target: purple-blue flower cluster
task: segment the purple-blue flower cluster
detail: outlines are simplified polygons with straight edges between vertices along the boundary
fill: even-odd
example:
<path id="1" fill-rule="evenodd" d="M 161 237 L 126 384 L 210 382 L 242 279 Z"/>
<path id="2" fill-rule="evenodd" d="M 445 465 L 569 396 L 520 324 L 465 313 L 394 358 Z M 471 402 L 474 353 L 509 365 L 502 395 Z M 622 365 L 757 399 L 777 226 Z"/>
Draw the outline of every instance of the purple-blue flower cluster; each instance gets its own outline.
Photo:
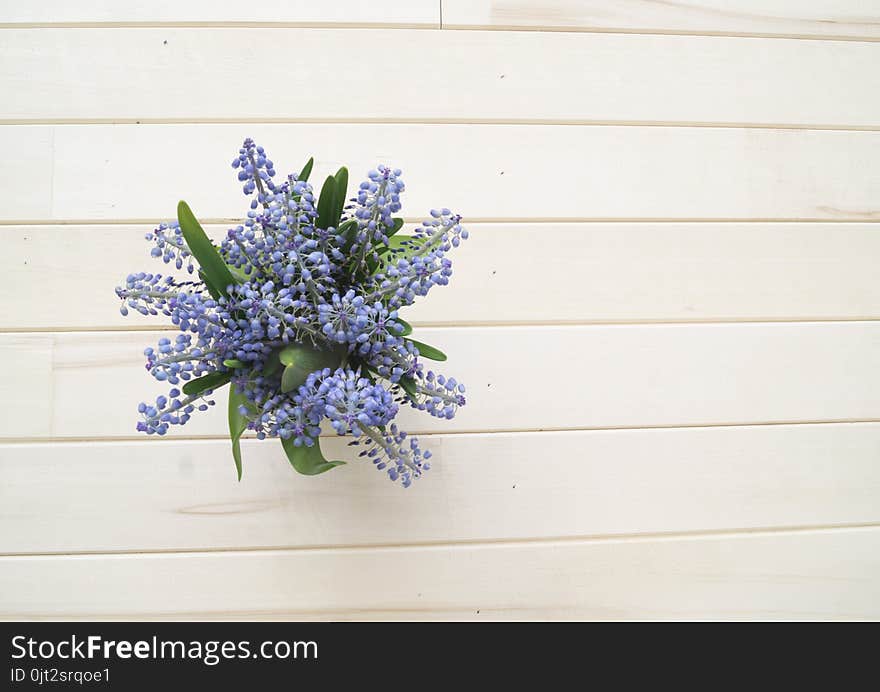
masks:
<path id="1" fill-rule="evenodd" d="M 422 358 L 445 359 L 438 350 L 407 338 L 411 329 L 399 313 L 436 285 L 447 285 L 453 269 L 447 253 L 468 236 L 457 215 L 439 208 L 408 237 L 397 235 L 403 224 L 393 215 L 401 210 L 402 171 L 378 166 L 348 199 L 346 169 L 329 178 L 317 196 L 308 181 L 311 161 L 303 172 L 277 183 L 275 166 L 263 148 L 247 138 L 232 164 L 251 204 L 242 222 L 229 230 L 219 246 L 199 247 L 184 219 L 161 225 L 145 237 L 152 243 L 151 255 L 189 274 L 185 277 L 145 273 L 130 274 L 117 290 L 121 312 L 168 316 L 181 333 L 145 350 L 146 368 L 154 378 L 174 386 L 167 395 L 139 405 L 138 431 L 162 435 L 173 425 L 185 425 L 194 411 L 208 409 L 211 392 L 230 382 L 233 411 L 258 438 L 279 437 L 297 470 L 308 468 L 305 455 L 314 453 L 323 424 L 366 448 L 360 454 L 406 487 L 428 467 L 429 453 L 393 423 L 401 403 L 449 420 L 465 402 L 463 384 L 425 369 Z M 205 259 L 212 253 L 223 260 L 218 266 Z"/>

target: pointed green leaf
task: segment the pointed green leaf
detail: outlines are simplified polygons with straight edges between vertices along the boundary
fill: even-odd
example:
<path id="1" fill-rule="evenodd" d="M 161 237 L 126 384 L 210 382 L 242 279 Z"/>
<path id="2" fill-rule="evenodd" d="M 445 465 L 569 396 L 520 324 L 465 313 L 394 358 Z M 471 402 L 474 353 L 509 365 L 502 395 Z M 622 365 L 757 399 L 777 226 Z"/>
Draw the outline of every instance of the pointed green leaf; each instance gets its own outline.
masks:
<path id="1" fill-rule="evenodd" d="M 307 182 L 311 173 L 314 162 L 313 156 L 312 158 L 311 156 L 304 166 L 296 180 Z"/>
<path id="2" fill-rule="evenodd" d="M 391 248 L 395 250 L 414 251 L 418 249 L 425 240 L 424 238 L 418 239 L 414 236 L 406 235 L 395 235 L 389 238 L 389 244 Z"/>
<path id="3" fill-rule="evenodd" d="M 237 359 L 227 359 L 222 362 L 225 367 L 236 369 L 244 367 L 244 363 Z"/>
<path id="4" fill-rule="evenodd" d="M 426 358 L 437 361 L 446 361 L 447 357 L 443 352 L 430 345 L 414 340 L 409 339 L 409 342 L 416 346 L 420 355 Z"/>
<path id="5" fill-rule="evenodd" d="M 405 235 L 395 235 L 390 237 L 386 250 L 407 251 L 417 249 L 419 241 L 413 236 Z M 401 251 L 395 254 L 400 255 Z"/>
<path id="6" fill-rule="evenodd" d="M 247 281 L 251 278 L 245 271 L 244 267 L 238 267 L 227 265 L 231 274 L 238 283 L 243 283 Z"/>
<path id="7" fill-rule="evenodd" d="M 349 241 L 352 239 L 348 236 L 353 236 L 354 231 L 356 231 L 357 227 L 357 219 L 349 219 L 342 223 L 337 229 L 338 234 L 347 236 L 347 240 Z"/>
<path id="8" fill-rule="evenodd" d="M 239 407 L 244 406 L 248 408 L 253 408 L 244 393 L 238 392 L 237 387 L 232 385 L 229 395 L 228 416 L 229 428 L 231 439 L 233 456 L 239 482 L 242 477 L 242 465 L 240 443 L 240 437 L 247 428 L 247 418 L 241 414 Z"/>
<path id="9" fill-rule="evenodd" d="M 380 241 L 376 246 L 377 253 L 381 256 L 394 250 L 393 254 L 383 258 L 383 262 L 396 262 L 400 257 L 409 258 L 416 254 L 425 240 L 416 238 L 408 235 L 395 235 L 390 237 L 387 245 Z"/>
<path id="10" fill-rule="evenodd" d="M 197 395 L 208 389 L 214 390 L 228 383 L 232 376 L 232 372 L 212 372 L 194 380 L 185 383 L 182 388 L 183 392 L 189 396 Z"/>
<path id="11" fill-rule="evenodd" d="M 410 398 L 414 400 L 417 398 L 417 390 L 416 388 L 417 384 L 414 378 L 407 376 L 402 376 L 398 382 L 399 386 L 403 389 Z"/>
<path id="12" fill-rule="evenodd" d="M 323 185 L 319 197 L 317 207 L 318 217 L 316 222 L 317 228 L 326 229 L 335 224 L 332 223 L 336 206 L 336 180 L 334 176 L 328 176 Z"/>
<path id="13" fill-rule="evenodd" d="M 282 373 L 281 384 L 281 392 L 288 393 L 298 389 L 301 385 L 305 383 L 309 373 L 303 373 L 301 369 L 294 365 L 290 365 L 285 367 Z"/>
<path id="14" fill-rule="evenodd" d="M 349 175 L 347 167 L 341 167 L 337 172 L 335 176 L 335 187 L 336 185 L 334 200 L 335 204 L 333 210 L 333 216 L 331 219 L 331 225 L 338 228 L 341 217 L 346 201 L 347 190 Z"/>
<path id="15" fill-rule="evenodd" d="M 229 268 L 207 236 L 189 207 L 185 201 L 181 200 L 178 205 L 177 213 L 181 230 L 188 247 L 198 262 L 210 289 L 211 286 L 222 295 L 226 295 L 228 286 L 236 282 Z"/>
<path id="16" fill-rule="evenodd" d="M 238 475 L 238 480 L 241 480 L 241 435 L 247 428 L 247 420 L 238 409 L 239 406 L 247 406 L 249 402 L 246 396 L 237 390 L 239 389 L 233 385 L 229 390 L 229 436 L 232 441 L 232 458 L 235 462 L 235 471 Z"/>
<path id="17" fill-rule="evenodd" d="M 397 335 L 399 336 L 407 336 L 412 333 L 413 329 L 411 325 L 408 322 L 398 317 L 393 320 L 402 325 L 404 330 Z"/>
<path id="18" fill-rule="evenodd" d="M 320 350 L 305 344 L 291 344 L 279 351 L 279 361 L 286 366 L 282 374 L 281 389 L 284 394 L 298 389 L 312 372 L 326 368 L 335 369 L 341 362 L 344 353 L 340 350 Z"/>
<path id="19" fill-rule="evenodd" d="M 395 218 L 393 221 L 393 227 L 386 230 L 386 236 L 389 241 L 388 245 L 380 238 L 373 243 L 373 248 L 376 253 L 381 256 L 393 249 L 398 249 L 403 248 L 406 240 L 413 240 L 413 236 L 401 236 L 395 239 L 394 237 L 402 228 L 404 224 L 403 219 Z M 371 263 L 370 270 L 375 268 Z M 396 253 L 395 258 L 401 253 Z"/>
<path id="20" fill-rule="evenodd" d="M 388 246 L 380 240 L 373 247 L 379 257 L 378 262 L 368 257 L 367 266 L 367 272 L 369 276 L 380 272 L 384 273 L 388 266 L 395 264 L 401 258 L 412 258 L 423 244 L 424 239 L 417 239 L 412 236 L 405 236 L 395 235 L 388 238 Z"/>
<path id="21" fill-rule="evenodd" d="M 279 359 L 277 353 L 272 353 L 267 359 L 262 371 L 262 375 L 266 377 L 274 376 L 281 368 L 282 364 Z"/>
<path id="22" fill-rule="evenodd" d="M 316 440 L 314 445 L 310 447 L 304 445 L 297 447 L 294 443 L 294 438 L 287 439 L 281 438 L 282 445 L 293 468 L 302 475 L 316 475 L 328 471 L 337 466 L 345 464 L 345 461 L 327 461 L 321 452 L 319 440 Z"/>
<path id="23" fill-rule="evenodd" d="M 337 233 L 344 237 L 340 244 L 340 250 L 345 251 L 354 241 L 355 235 L 357 231 L 358 224 L 356 219 L 351 219 L 342 223 L 337 229 Z"/>
<path id="24" fill-rule="evenodd" d="M 393 223 L 393 227 L 386 234 L 387 237 L 390 238 L 400 231 L 404 224 L 404 220 L 400 218 L 392 219 Z"/>
<path id="25" fill-rule="evenodd" d="M 201 268 L 198 272 L 199 277 L 203 282 L 208 290 L 210 295 L 215 299 L 219 299 L 220 295 L 221 295 L 219 291 L 208 279 L 205 275 Z"/>

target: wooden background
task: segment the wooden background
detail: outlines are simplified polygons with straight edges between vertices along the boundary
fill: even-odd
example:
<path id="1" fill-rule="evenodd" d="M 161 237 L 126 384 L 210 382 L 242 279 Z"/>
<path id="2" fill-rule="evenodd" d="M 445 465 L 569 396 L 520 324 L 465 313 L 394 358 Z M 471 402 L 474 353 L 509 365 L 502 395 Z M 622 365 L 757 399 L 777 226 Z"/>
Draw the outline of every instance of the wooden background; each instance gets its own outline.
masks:
<path id="1" fill-rule="evenodd" d="M 1 1 L 0 6 L 0 231 L 3 235 L 0 336 L 3 389 L 0 424 L 0 616 L 8 618 L 879 618 L 880 604 L 880 3 L 876 0 L 694 0 L 684 4 L 628 0 L 449 0 L 244 3 L 234 0 Z M 435 453 L 434 470 L 406 492 L 359 463 L 314 479 L 295 475 L 275 444 L 246 441 L 244 481 L 237 485 L 224 432 L 224 404 L 163 440 L 134 433 L 136 403 L 161 391 L 142 369 L 142 347 L 155 341 L 164 323 L 119 317 L 113 288 L 129 271 L 153 267 L 142 235 L 186 198 L 218 234 L 245 209 L 229 163 L 245 135 L 259 140 L 284 172 L 316 155 L 316 179 L 346 163 L 357 177 L 380 161 L 405 169 L 405 217 L 416 222 L 431 206 L 446 205 L 465 215 L 473 237 L 455 254 L 455 281 L 410 314 L 419 331 L 450 354 L 447 371 L 469 384 L 469 405 L 451 425 L 404 413 L 403 420 Z"/>

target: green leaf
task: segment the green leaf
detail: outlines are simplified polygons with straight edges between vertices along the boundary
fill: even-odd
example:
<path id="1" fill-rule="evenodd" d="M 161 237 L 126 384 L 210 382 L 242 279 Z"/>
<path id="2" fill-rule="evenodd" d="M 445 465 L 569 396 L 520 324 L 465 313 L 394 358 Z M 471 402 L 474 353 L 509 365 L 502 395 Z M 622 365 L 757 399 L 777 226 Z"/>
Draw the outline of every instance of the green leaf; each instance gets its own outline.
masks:
<path id="1" fill-rule="evenodd" d="M 379 258 L 378 262 L 368 257 L 367 264 L 367 274 L 372 275 L 385 271 L 389 265 L 396 263 L 401 258 L 410 258 L 418 251 L 424 241 L 416 239 L 412 236 L 400 236 L 396 235 L 388 238 L 388 246 L 380 240 L 372 246 Z"/>
<path id="2" fill-rule="evenodd" d="M 398 317 L 393 320 L 402 325 L 404 330 L 397 335 L 399 336 L 407 336 L 412 333 L 413 329 L 411 325 L 408 322 Z"/>
<path id="3" fill-rule="evenodd" d="M 203 282 L 208 290 L 211 296 L 216 300 L 220 298 L 220 293 L 217 289 L 208 279 L 205 275 L 201 268 L 198 272 L 199 277 Z"/>
<path id="4" fill-rule="evenodd" d="M 326 460 L 320 448 L 320 444 L 317 439 L 312 447 L 304 446 L 296 447 L 293 436 L 289 439 L 281 439 L 282 445 L 293 468 L 302 475 L 317 475 L 347 462 L 337 460 L 333 461 Z"/>
<path id="5" fill-rule="evenodd" d="M 381 241 L 375 246 L 378 254 L 383 255 L 392 251 L 396 251 L 392 254 L 393 259 L 386 258 L 385 261 L 395 261 L 401 257 L 408 258 L 414 256 L 426 239 L 416 239 L 415 237 L 407 235 L 403 236 L 397 235 L 389 237 L 389 242 L 387 246 Z"/>
<path id="6" fill-rule="evenodd" d="M 388 250 L 395 250 L 407 252 L 409 250 L 413 251 L 417 249 L 420 243 L 414 236 L 404 235 L 405 236 L 395 235 L 390 237 L 389 238 Z M 399 256 L 400 252 L 397 253 Z"/>
<path id="7" fill-rule="evenodd" d="M 387 246 L 381 238 L 373 242 L 373 249 L 379 256 L 383 255 L 393 249 L 400 249 L 404 247 L 404 243 L 408 240 L 413 240 L 413 236 L 404 236 L 394 237 L 402 228 L 404 224 L 403 219 L 395 218 L 391 229 L 386 231 L 386 236 L 389 242 Z M 376 263 L 371 261 L 368 266 L 371 273 L 375 271 L 380 265 L 376 265 Z M 396 260 L 400 253 L 396 253 L 393 258 Z"/>
<path id="8" fill-rule="evenodd" d="M 210 290 L 211 286 L 222 295 L 226 295 L 228 286 L 236 282 L 229 268 L 207 236 L 189 207 L 185 201 L 181 200 L 178 205 L 178 219 L 182 233 L 190 250 L 200 265 L 200 273 L 203 273 Z"/>
<path id="9" fill-rule="evenodd" d="M 342 352 L 338 350 L 330 350 L 322 351 L 305 344 L 291 344 L 279 351 L 279 361 L 286 366 L 282 374 L 281 385 L 282 392 L 286 393 L 298 389 L 312 372 L 326 368 L 337 368 L 342 361 Z"/>
<path id="10" fill-rule="evenodd" d="M 419 351 L 420 355 L 426 358 L 437 361 L 446 361 L 447 357 L 443 352 L 430 345 L 414 340 L 409 339 L 408 341 L 414 345 Z"/>
<path id="11" fill-rule="evenodd" d="M 237 359 L 227 359 L 222 362 L 225 367 L 236 369 L 244 367 L 244 363 Z"/>
<path id="12" fill-rule="evenodd" d="M 314 162 L 313 156 L 312 158 L 311 156 L 304 166 L 296 180 L 305 182 L 307 181 L 311 173 Z"/>
<path id="13" fill-rule="evenodd" d="M 231 386 L 229 395 L 228 418 L 232 447 L 233 456 L 239 482 L 242 477 L 242 464 L 240 444 L 240 438 L 247 427 L 247 418 L 241 414 L 239 407 L 242 406 L 253 409 L 252 405 L 244 394 L 237 391 L 237 387 Z"/>
<path id="14" fill-rule="evenodd" d="M 410 376 L 402 376 L 399 380 L 398 384 L 406 393 L 411 399 L 415 400 L 417 397 L 417 384 L 414 378 Z"/>
<path id="15" fill-rule="evenodd" d="M 319 197 L 317 207 L 318 217 L 316 222 L 317 228 L 326 229 L 333 225 L 332 220 L 334 216 L 334 211 L 336 207 L 336 180 L 334 176 L 328 176 L 323 185 Z"/>
<path id="16" fill-rule="evenodd" d="M 356 230 L 357 228 L 357 219 L 349 219 L 341 224 L 337 229 L 337 233 L 341 235 L 345 235 L 350 243 L 351 238 Z"/>
<path id="17" fill-rule="evenodd" d="M 387 237 L 390 238 L 400 231 L 404 224 L 404 220 L 400 218 L 392 218 L 393 224 L 393 228 L 388 232 L 386 234 Z"/>
<path id="18" fill-rule="evenodd" d="M 230 265 L 226 265 L 231 273 L 238 283 L 243 283 L 247 281 L 251 278 L 245 271 L 243 267 L 235 267 Z"/>
<path id="19" fill-rule="evenodd" d="M 213 390 L 225 385 L 229 382 L 232 376 L 231 372 L 222 373 L 218 372 L 213 372 L 196 379 L 188 382 L 182 386 L 183 392 L 189 396 L 197 395 L 204 391 L 209 389 Z"/>
<path id="20" fill-rule="evenodd" d="M 281 368 L 281 361 L 276 358 L 270 356 L 266 362 L 266 366 L 264 364 L 262 373 L 263 377 L 271 377 L 276 374 Z"/>
<path id="21" fill-rule="evenodd" d="M 344 252 L 346 248 L 350 246 L 354 241 L 355 236 L 358 224 L 356 219 L 351 219 L 342 223 L 337 229 L 337 234 L 343 236 L 343 240 L 340 245 L 340 249 Z"/>
<path id="22" fill-rule="evenodd" d="M 284 394 L 298 389 L 301 385 L 305 383 L 308 373 L 306 373 L 304 377 L 301 370 L 295 366 L 291 365 L 286 367 L 282 373 L 281 384 L 281 390 Z"/>
<path id="23" fill-rule="evenodd" d="M 282 365 L 276 352 L 268 357 L 262 371 L 262 376 L 269 377 L 275 375 L 282 366 Z"/>
<path id="24" fill-rule="evenodd" d="M 335 176 L 335 186 L 336 186 L 334 199 L 335 205 L 333 210 L 332 227 L 338 227 L 345 204 L 346 200 L 349 173 L 347 167 L 341 167 L 337 172 Z"/>

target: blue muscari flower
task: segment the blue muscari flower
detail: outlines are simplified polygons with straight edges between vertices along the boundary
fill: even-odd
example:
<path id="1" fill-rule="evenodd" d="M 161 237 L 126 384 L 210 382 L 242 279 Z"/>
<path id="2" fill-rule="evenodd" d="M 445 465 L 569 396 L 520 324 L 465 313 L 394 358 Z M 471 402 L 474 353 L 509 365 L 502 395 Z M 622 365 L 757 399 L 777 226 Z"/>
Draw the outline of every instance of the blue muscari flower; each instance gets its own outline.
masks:
<path id="1" fill-rule="evenodd" d="M 429 450 L 422 451 L 417 438 L 409 436 L 404 432 L 399 430 L 396 424 L 391 424 L 389 428 L 385 431 L 371 429 L 367 431 L 369 438 L 366 449 L 360 452 L 359 456 L 368 457 L 379 470 L 386 470 L 389 477 L 392 481 L 400 480 L 404 487 L 409 487 L 412 481 L 420 476 L 425 471 L 431 469 L 428 460 L 432 457 Z"/>
<path id="2" fill-rule="evenodd" d="M 357 196 L 349 209 L 357 224 L 357 229 L 349 251 L 354 259 L 351 266 L 352 276 L 363 269 L 368 261 L 377 261 L 379 257 L 377 252 L 378 244 L 388 245 L 388 237 L 394 226 L 393 215 L 401 209 L 400 195 L 405 188 L 400 169 L 390 169 L 382 165 L 368 173 L 368 179 L 360 184 Z"/>
<path id="3" fill-rule="evenodd" d="M 161 395 L 157 397 L 154 404 L 143 402 L 138 405 L 138 411 L 141 415 L 142 420 L 137 423 L 136 429 L 149 435 L 156 434 L 165 435 L 171 425 L 183 425 L 188 421 L 195 410 L 204 411 L 216 402 L 205 398 L 212 392 L 207 391 L 198 396 L 181 397 L 180 389 L 173 388 L 168 392 L 168 397 Z"/>
<path id="4" fill-rule="evenodd" d="M 447 378 L 441 374 L 434 375 L 433 371 L 428 371 L 416 386 L 418 397 L 411 404 L 419 410 L 427 411 L 430 415 L 440 418 L 452 419 L 459 408 L 465 405 L 465 386 L 457 382 L 455 378 Z"/>
<path id="5" fill-rule="evenodd" d="M 425 296 L 433 285 L 447 285 L 452 272 L 452 263 L 445 255 L 452 247 L 458 246 L 463 239 L 467 239 L 469 233 L 460 225 L 460 217 L 451 213 L 448 209 L 431 211 L 432 218 L 418 227 L 412 239 L 404 242 L 402 247 L 390 250 L 386 255 L 377 271 L 368 281 L 369 290 L 366 295 L 367 300 L 383 300 L 390 308 L 399 308 L 412 304 L 417 296 Z"/>
<path id="6" fill-rule="evenodd" d="M 340 435 L 351 434 L 358 438 L 368 429 L 384 426 L 396 415 L 398 408 L 391 393 L 380 385 L 372 383 L 359 372 L 341 368 L 331 373 L 327 369 L 318 373 L 313 373 L 310 381 L 303 385 L 295 398 L 302 407 L 315 415 L 326 417 L 335 431 Z"/>
<path id="7" fill-rule="evenodd" d="M 193 273 L 194 267 L 192 256 L 183 238 L 182 232 L 177 221 L 166 223 L 160 223 L 153 232 L 145 235 L 145 239 L 155 244 L 150 253 L 152 257 L 161 258 L 166 264 L 173 262 L 178 270 L 186 266 L 188 273 Z"/>
<path id="8" fill-rule="evenodd" d="M 230 228 L 218 251 L 239 279 L 226 296 L 214 298 L 202 281 L 148 272 L 131 273 L 116 290 L 122 314 L 166 315 L 180 333 L 144 350 L 147 372 L 172 387 L 167 395 L 139 405 L 138 431 L 163 436 L 172 425 L 184 425 L 194 412 L 211 406 L 210 390 L 194 397 L 181 396 L 180 384 L 211 372 L 228 372 L 249 403 L 240 410 L 257 438 L 280 437 L 298 446 L 314 446 L 325 420 L 338 435 L 351 435 L 365 457 L 405 487 L 429 468 L 429 453 L 392 423 L 400 404 L 407 403 L 436 417 L 452 418 L 465 401 L 463 384 L 424 369 L 417 348 L 403 336 L 397 312 L 451 279 L 452 265 L 446 254 L 468 236 L 458 217 L 447 209 L 437 209 L 416 229 L 413 239 L 391 248 L 389 239 L 404 187 L 400 171 L 381 166 L 370 172 L 345 211 L 339 226 L 354 221 L 354 236 L 316 227 L 317 200 L 311 185 L 293 175 L 276 185 L 274 165 L 263 148 L 247 138 L 232 163 L 247 195 L 254 195 L 240 224 Z M 347 366 L 313 372 L 296 392 L 281 393 L 281 370 L 269 368 L 281 348 L 290 343 L 308 343 L 320 349 L 345 348 Z M 151 255 L 192 275 L 196 267 L 177 222 L 163 223 L 145 237 L 153 244 Z M 415 382 L 414 394 L 405 393 L 400 382 L 406 376 Z M 224 364 L 231 359 L 239 362 L 233 369 Z M 388 389 L 372 378 L 388 380 Z"/>
<path id="9" fill-rule="evenodd" d="M 252 195 L 255 189 L 259 191 L 260 197 L 264 196 L 267 189 L 274 192 L 275 186 L 272 180 L 275 174 L 273 161 L 269 160 L 263 147 L 255 145 L 252 139 L 246 138 L 237 158 L 233 160 L 232 167 L 238 170 L 238 181 L 244 182 L 243 191 L 245 195 Z"/>

